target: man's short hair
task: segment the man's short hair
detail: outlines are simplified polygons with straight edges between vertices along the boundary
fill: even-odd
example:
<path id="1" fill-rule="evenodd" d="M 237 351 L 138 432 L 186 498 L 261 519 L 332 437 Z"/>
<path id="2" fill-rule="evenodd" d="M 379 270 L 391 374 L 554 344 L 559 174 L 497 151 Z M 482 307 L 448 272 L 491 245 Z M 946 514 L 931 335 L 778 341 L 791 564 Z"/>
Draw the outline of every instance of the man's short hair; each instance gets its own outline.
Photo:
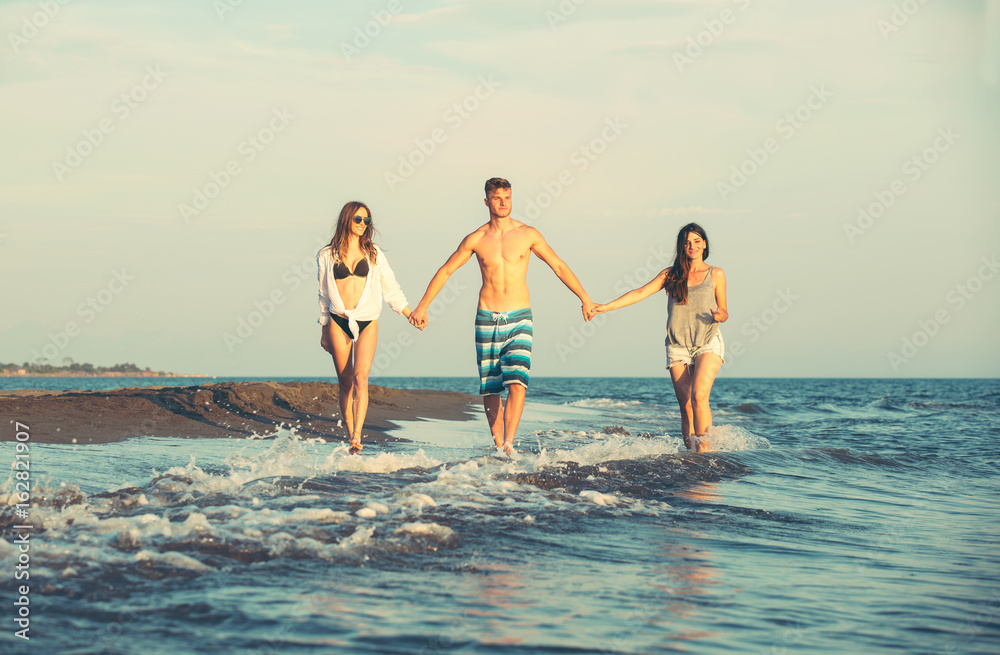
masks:
<path id="1" fill-rule="evenodd" d="M 487 197 L 494 191 L 498 189 L 510 189 L 511 187 L 509 181 L 503 178 L 495 177 L 486 181 L 485 186 L 485 193 Z"/>

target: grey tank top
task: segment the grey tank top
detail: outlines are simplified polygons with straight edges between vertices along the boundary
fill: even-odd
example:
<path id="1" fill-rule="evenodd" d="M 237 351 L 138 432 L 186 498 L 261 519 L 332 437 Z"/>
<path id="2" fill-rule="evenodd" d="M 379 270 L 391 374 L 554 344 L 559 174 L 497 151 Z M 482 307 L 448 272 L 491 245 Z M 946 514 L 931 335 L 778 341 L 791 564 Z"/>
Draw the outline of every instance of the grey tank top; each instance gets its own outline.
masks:
<path id="1" fill-rule="evenodd" d="M 719 333 L 719 323 L 714 320 L 711 311 L 718 309 L 712 281 L 714 267 L 710 267 L 702 283 L 695 286 L 688 284 L 688 298 L 686 304 L 680 304 L 668 293 L 668 309 L 666 345 L 676 345 L 688 348 L 701 348 Z"/>

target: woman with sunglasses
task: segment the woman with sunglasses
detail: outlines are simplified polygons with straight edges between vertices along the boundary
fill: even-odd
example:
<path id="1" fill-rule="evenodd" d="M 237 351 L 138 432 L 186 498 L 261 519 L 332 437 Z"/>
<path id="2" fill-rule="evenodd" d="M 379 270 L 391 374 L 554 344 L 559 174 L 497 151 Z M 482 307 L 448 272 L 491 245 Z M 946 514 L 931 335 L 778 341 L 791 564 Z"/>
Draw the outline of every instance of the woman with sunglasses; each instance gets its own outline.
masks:
<path id="1" fill-rule="evenodd" d="M 383 252 L 371 239 L 374 231 L 370 210 L 363 202 L 351 201 L 341 209 L 332 241 L 319 252 L 317 259 L 319 284 L 320 323 L 322 327 L 321 346 L 332 355 L 338 376 L 340 409 L 350 437 L 350 451 L 353 455 L 362 449 L 361 436 L 368 405 L 368 378 L 376 350 L 379 318 L 383 297 L 393 311 L 409 318 L 410 310 L 405 297 Z"/>

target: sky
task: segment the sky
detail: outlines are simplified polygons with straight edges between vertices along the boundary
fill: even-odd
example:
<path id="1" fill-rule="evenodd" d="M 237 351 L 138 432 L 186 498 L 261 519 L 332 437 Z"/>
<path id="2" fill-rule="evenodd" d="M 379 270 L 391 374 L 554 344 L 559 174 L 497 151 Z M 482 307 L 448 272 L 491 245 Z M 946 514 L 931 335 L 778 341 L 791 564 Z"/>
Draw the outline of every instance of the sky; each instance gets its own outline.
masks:
<path id="1" fill-rule="evenodd" d="M 126 362 L 179 373 L 236 376 L 335 376 L 331 359 L 320 347 L 315 259 L 345 202 L 357 199 L 371 206 L 380 243 L 413 308 L 435 272 L 466 235 L 488 220 L 482 184 L 495 175 L 512 182 L 514 217 L 536 226 L 597 302 L 608 302 L 672 264 L 677 230 L 694 220 L 708 231 L 711 263 L 726 271 L 730 319 L 721 327 L 728 351 L 722 377 L 996 377 L 1000 367 L 996 327 L 1000 319 L 1000 4 L 997 0 L 683 1 L 646 0 L 271 2 L 223 0 L 0 2 L 0 336 L 0 362 Z M 585 324 L 578 300 L 539 259 L 528 270 L 535 324 L 533 376 L 665 376 L 665 296 L 658 295 Z M 473 327 L 480 277 L 471 260 L 440 295 L 423 334 L 384 307 L 374 376 L 476 376 Z"/>

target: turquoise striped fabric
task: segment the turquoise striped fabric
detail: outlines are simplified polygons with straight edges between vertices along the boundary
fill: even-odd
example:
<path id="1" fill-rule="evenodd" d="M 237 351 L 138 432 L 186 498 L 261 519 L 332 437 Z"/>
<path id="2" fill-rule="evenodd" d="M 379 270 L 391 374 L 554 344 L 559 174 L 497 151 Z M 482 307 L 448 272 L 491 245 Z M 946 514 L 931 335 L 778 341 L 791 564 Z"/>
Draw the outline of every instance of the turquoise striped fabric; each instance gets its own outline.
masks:
<path id="1" fill-rule="evenodd" d="M 510 384 L 528 385 L 533 335 L 532 320 L 532 313 L 530 309 L 524 309 L 507 312 L 493 312 L 478 308 L 475 326 L 477 356 L 481 380 L 480 395 L 500 394 Z"/>

